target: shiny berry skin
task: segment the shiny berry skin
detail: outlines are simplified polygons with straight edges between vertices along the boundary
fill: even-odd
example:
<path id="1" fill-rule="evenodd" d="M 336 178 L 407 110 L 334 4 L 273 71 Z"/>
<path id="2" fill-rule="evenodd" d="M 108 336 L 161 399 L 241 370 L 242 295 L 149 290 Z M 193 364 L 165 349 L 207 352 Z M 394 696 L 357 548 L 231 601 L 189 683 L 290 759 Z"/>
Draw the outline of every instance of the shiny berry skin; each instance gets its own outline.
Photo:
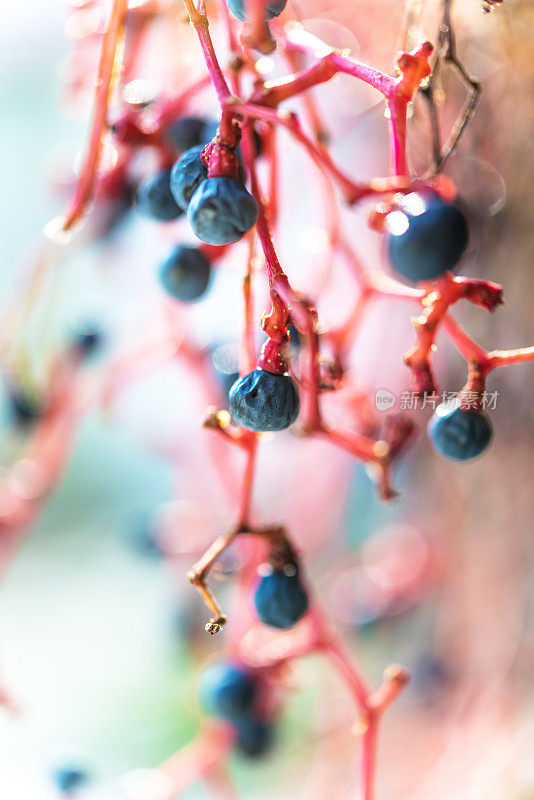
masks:
<path id="1" fill-rule="evenodd" d="M 226 245 L 237 241 L 254 226 L 258 213 L 257 203 L 244 186 L 236 179 L 224 177 L 209 178 L 200 184 L 191 199 L 188 209 L 188 219 L 195 235 L 204 242 L 213 245 Z"/>
<path id="2" fill-rule="evenodd" d="M 267 19 L 271 19 L 281 14 L 285 7 L 288 0 L 272 0 L 267 3 L 265 8 Z M 241 21 L 245 21 L 246 18 L 245 13 L 245 5 L 244 0 L 227 0 L 228 7 L 232 14 Z"/>
<path id="3" fill-rule="evenodd" d="M 200 695 L 202 703 L 209 712 L 235 723 L 243 723 L 251 720 L 256 696 L 256 687 L 254 679 L 249 672 L 238 664 L 220 662 L 209 666 L 202 675 L 200 685 Z"/>
<path id="4" fill-rule="evenodd" d="M 184 301 L 193 301 L 202 296 L 206 290 L 210 280 L 211 270 L 211 263 L 198 248 L 185 245 L 178 245 L 173 250 L 170 255 L 162 264 L 159 271 L 159 279 L 162 286 L 172 297 Z"/>
<path id="5" fill-rule="evenodd" d="M 170 171 L 165 170 L 142 180 L 137 189 L 136 196 L 136 207 L 145 215 L 159 221 L 169 221 L 179 218 L 183 213 L 183 209 L 178 206 L 171 192 L 170 185 Z"/>
<path id="6" fill-rule="evenodd" d="M 282 629 L 290 628 L 299 621 L 308 609 L 308 597 L 300 582 L 296 565 L 290 563 L 282 569 L 272 569 L 269 573 L 262 576 L 256 588 L 254 596 L 254 602 L 259 619 L 266 625 Z"/>
<path id="7" fill-rule="evenodd" d="M 205 144 L 200 144 L 185 151 L 175 163 L 171 170 L 170 179 L 170 188 L 175 201 L 182 210 L 187 211 L 191 199 L 196 190 L 207 178 L 207 170 L 201 160 L 201 154 Z"/>
<path id="8" fill-rule="evenodd" d="M 296 383 L 289 374 L 274 374 L 258 368 L 252 372 L 238 380 L 233 386 L 229 395 L 230 405 L 229 410 L 236 421 L 250 430 L 258 432 L 283 430 L 291 425 L 297 419 L 300 408 L 299 392 Z"/>
<path id="9" fill-rule="evenodd" d="M 414 282 L 432 280 L 455 267 L 467 246 L 469 238 L 468 223 L 464 214 L 456 204 L 443 201 L 437 194 L 429 192 L 419 194 L 413 193 L 406 196 L 400 205 L 400 209 L 391 212 L 386 221 L 389 232 L 387 239 L 390 260 L 395 270 L 404 277 Z"/>
<path id="10" fill-rule="evenodd" d="M 492 425 L 486 414 L 480 411 L 464 410 L 458 406 L 444 403 L 437 408 L 428 425 L 428 435 L 436 450 L 442 455 L 452 460 L 465 461 L 480 455 L 488 445 L 492 436 Z"/>
<path id="11" fill-rule="evenodd" d="M 53 771 L 52 776 L 59 792 L 64 795 L 71 795 L 83 786 L 87 781 L 89 776 L 86 769 L 80 765 L 76 764 L 66 764 L 56 767 Z"/>
<path id="12" fill-rule="evenodd" d="M 266 722 L 259 720 L 251 719 L 240 723 L 237 727 L 237 735 L 235 743 L 239 751 L 244 755 L 250 758 L 257 758 L 263 756 L 271 748 L 273 739 L 273 733 L 272 726 Z"/>

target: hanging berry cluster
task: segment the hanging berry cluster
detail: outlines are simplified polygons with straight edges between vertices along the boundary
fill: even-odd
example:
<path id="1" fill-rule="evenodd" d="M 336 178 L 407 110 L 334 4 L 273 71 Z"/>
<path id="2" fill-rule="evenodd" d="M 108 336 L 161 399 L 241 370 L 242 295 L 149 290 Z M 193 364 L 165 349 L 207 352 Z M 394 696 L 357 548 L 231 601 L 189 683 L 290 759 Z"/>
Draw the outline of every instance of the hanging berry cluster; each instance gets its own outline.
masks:
<path id="1" fill-rule="evenodd" d="M 451 181 L 438 175 L 462 135 L 476 103 L 478 87 L 458 61 L 450 18 L 452 3 L 446 0 L 436 48 L 427 40 L 396 57 L 392 76 L 324 44 L 296 24 L 290 1 L 220 0 L 216 6 L 184 0 L 188 18 L 195 30 L 207 73 L 177 94 L 110 111 L 115 81 L 130 75 L 146 31 L 164 10 L 154 1 L 129 5 L 127 0 L 114 0 L 102 42 L 89 140 L 75 190 L 61 220 L 53 228 L 65 234 L 73 230 L 91 208 L 126 195 L 131 188 L 131 167 L 140 151 L 151 148 L 157 155 L 158 167 L 139 181 L 133 193 L 138 211 L 161 224 L 185 216 L 198 245 L 176 244 L 159 268 L 159 281 L 169 297 L 187 304 L 203 298 L 219 260 L 240 239 L 249 242 L 249 256 L 244 270 L 241 368 L 229 389 L 229 412 L 211 408 L 204 424 L 211 435 L 244 452 L 243 474 L 235 500 L 236 518 L 189 571 L 189 578 L 205 600 L 211 615 L 205 630 L 215 635 L 228 620 L 207 583 L 210 569 L 232 543 L 245 537 L 265 543 L 265 550 L 251 549 L 241 586 L 252 587 L 256 618 L 267 627 L 295 632 L 275 654 L 257 666 L 236 636 L 227 641 L 225 660 L 207 670 L 202 680 L 201 699 L 215 721 L 208 723 L 193 746 L 198 757 L 187 779 L 194 780 L 208 763 L 221 761 L 233 743 L 248 755 L 259 756 L 268 749 L 280 704 L 279 673 L 286 662 L 309 652 L 324 652 L 348 684 L 362 719 L 361 783 L 364 800 L 373 798 L 377 731 L 381 716 L 409 678 L 403 667 L 390 666 L 379 689 L 369 687 L 329 624 L 308 583 L 289 531 L 281 524 L 258 524 L 253 509 L 257 453 L 264 433 L 293 428 L 300 436 L 321 438 L 367 464 L 383 499 L 395 497 L 391 468 L 414 437 L 413 420 L 398 414 L 389 414 L 381 430 L 364 434 L 329 423 L 323 402 L 325 395 L 342 387 L 357 328 L 368 304 L 389 297 L 420 308 L 413 320 L 416 343 L 404 357 L 416 396 L 436 399 L 439 393 L 433 366 L 436 336 L 441 329 L 467 361 L 467 381 L 456 402 L 438 406 L 428 426 L 428 436 L 439 454 L 460 462 L 479 456 L 491 442 L 492 425 L 482 406 L 488 377 L 495 368 L 534 359 L 534 348 L 486 352 L 449 316 L 453 306 L 462 299 L 491 312 L 503 302 L 500 285 L 454 275 L 469 242 L 469 220 Z M 333 257 L 339 253 L 350 265 L 361 291 L 352 316 L 324 332 L 309 288 L 292 286 L 278 258 L 275 243 L 279 211 L 276 181 L 276 137 L 278 129 L 286 130 L 312 161 L 325 183 L 335 224 L 328 243 Z M 342 73 L 363 82 L 380 95 L 388 109 L 391 174 L 360 182 L 334 161 L 326 143 L 325 126 L 310 90 Z M 74 429 L 80 411 L 72 388 L 87 353 L 99 344 L 98 331 L 85 331 L 78 336 L 57 369 L 46 411 L 16 395 L 13 402 L 19 416 L 39 419 L 31 456 L 43 467 L 43 486 L 33 498 L 18 499 L 11 485 L 11 513 L 1 521 L 14 543 L 33 520 L 58 478 L 68 450 L 65 431 Z M 456 65 L 473 97 L 444 146 L 434 137 L 433 167 L 424 176 L 412 176 L 408 163 L 408 109 L 419 90 L 432 102 L 432 81 L 444 58 Z M 339 222 L 339 202 L 354 208 L 366 198 L 374 199 L 368 225 L 384 237 L 391 273 L 362 268 Z M 260 323 L 266 340 L 256 353 L 251 262 L 257 257 L 259 244 L 270 301 Z M 217 97 L 221 116 L 215 121 L 187 113 L 191 99 L 211 85 Z M 266 83 L 258 66 L 259 55 L 277 50 L 283 54 L 291 74 Z M 203 353 L 185 335 L 171 344 L 176 354 L 202 372 Z M 160 769 L 172 778 L 169 798 L 184 784 L 176 764 L 193 762 L 184 751 Z M 209 31 L 213 22 L 226 34 L 230 57 L 224 70 Z M 111 139 L 118 155 L 111 167 L 101 166 L 106 136 Z M 304 97 L 306 122 L 282 104 Z M 272 179 L 263 181 L 257 166 L 261 160 Z M 252 90 L 244 94 L 245 76 L 252 79 Z M 111 396 L 117 387 L 112 380 L 105 385 Z M 120 384 L 122 369 L 116 369 L 112 379 Z"/>

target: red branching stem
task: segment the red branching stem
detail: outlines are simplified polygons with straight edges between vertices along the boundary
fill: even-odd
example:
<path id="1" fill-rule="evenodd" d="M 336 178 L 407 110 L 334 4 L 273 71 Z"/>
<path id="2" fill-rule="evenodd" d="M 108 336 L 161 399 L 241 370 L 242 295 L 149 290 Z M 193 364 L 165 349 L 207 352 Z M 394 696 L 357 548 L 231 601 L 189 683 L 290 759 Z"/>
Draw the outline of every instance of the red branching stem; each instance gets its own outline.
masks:
<path id="1" fill-rule="evenodd" d="M 246 45 L 266 54 L 271 53 L 276 47 L 276 43 L 271 34 L 266 16 L 266 6 L 267 0 L 245 0 L 244 5 L 246 13 L 246 21 L 244 26 L 243 41 Z"/>
<path id="2" fill-rule="evenodd" d="M 434 395 L 437 391 L 431 364 L 431 358 L 438 329 L 450 306 L 462 296 L 462 288 L 448 272 L 442 277 L 436 280 L 434 284 L 428 284 L 421 302 L 424 308 L 422 313 L 417 317 L 412 318 L 412 322 L 415 328 L 417 339 L 416 343 L 404 356 L 405 363 L 412 370 L 412 380 L 414 391 L 421 395 Z"/>
<path id="3" fill-rule="evenodd" d="M 308 347 L 307 370 L 305 382 L 307 388 L 303 427 L 306 432 L 312 432 L 320 428 L 322 424 L 322 418 L 320 409 L 319 394 L 320 377 L 319 368 L 319 336 L 317 330 L 317 311 L 311 303 L 294 292 L 284 275 L 275 280 L 273 288 L 291 312 L 294 323 L 306 336 Z"/>
<path id="4" fill-rule="evenodd" d="M 140 13 L 138 14 L 129 12 L 128 27 L 126 33 L 126 38 L 125 49 L 127 53 L 123 63 L 122 79 L 126 83 L 131 80 L 138 65 L 149 26 L 153 19 L 152 15 Z"/>
<path id="5" fill-rule="evenodd" d="M 62 227 L 63 231 L 68 231 L 81 217 L 92 196 L 94 190 L 107 120 L 107 114 L 117 68 L 116 61 L 123 35 L 128 7 L 128 0 L 114 0 L 107 28 L 104 36 L 95 86 L 93 117 L 87 147 L 76 190 L 65 211 Z"/>
<path id="6" fill-rule="evenodd" d="M 410 678 L 408 670 L 402 666 L 397 664 L 392 664 L 385 670 L 382 684 L 369 696 L 369 707 L 376 713 L 383 713 L 392 703 L 407 684 Z"/>
<path id="7" fill-rule="evenodd" d="M 192 0 L 183 0 L 190 18 L 190 20 L 196 31 L 210 78 L 218 97 L 221 106 L 231 95 L 229 88 L 219 63 L 209 31 L 209 24 L 207 16 L 198 12 Z"/>
<path id="8" fill-rule="evenodd" d="M 239 493 L 238 520 L 237 527 L 241 529 L 249 527 L 249 521 L 253 487 L 255 472 L 258 443 L 258 439 L 254 435 L 249 441 L 243 478 Z"/>
<path id="9" fill-rule="evenodd" d="M 278 219 L 279 205 L 278 199 L 279 193 L 279 170 L 278 147 L 278 138 L 276 126 L 270 125 L 267 137 L 267 149 L 269 165 L 269 184 L 268 207 L 268 213 L 271 224 L 276 225 Z"/>
<path id="10" fill-rule="evenodd" d="M 165 98 L 160 101 L 158 105 L 158 109 L 152 121 L 153 126 L 156 131 L 160 131 L 171 121 L 177 118 L 187 104 L 211 83 L 209 75 L 204 75 L 190 84 L 181 92 L 177 95 L 170 98 Z"/>
<path id="11" fill-rule="evenodd" d="M 409 674 L 405 668 L 393 664 L 385 670 L 383 684 L 373 692 L 363 675 L 359 672 L 337 635 L 327 626 L 319 609 L 315 606 L 313 618 L 318 630 L 319 646 L 332 663 L 351 692 L 360 711 L 360 722 L 362 730 L 362 749 L 360 767 L 362 800 L 373 800 L 376 765 L 376 754 L 378 730 L 381 716 L 408 682 Z"/>
<path id="12" fill-rule="evenodd" d="M 227 38 L 228 49 L 231 54 L 236 54 L 238 50 L 238 44 L 237 39 L 230 15 L 229 9 L 226 0 L 217 0 L 217 14 L 219 19 L 221 19 L 224 26 Z"/>
<path id="13" fill-rule="evenodd" d="M 449 338 L 468 363 L 474 363 L 483 369 L 486 369 L 488 365 L 488 355 L 484 349 L 479 346 L 449 314 L 445 314 L 442 320 L 443 328 Z"/>
<path id="14" fill-rule="evenodd" d="M 532 347 L 522 348 L 513 350 L 503 351 L 498 350 L 492 351 L 487 354 L 488 358 L 488 368 L 489 370 L 510 365 L 534 361 L 534 346 Z"/>
<path id="15" fill-rule="evenodd" d="M 306 114 L 314 134 L 315 139 L 322 144 L 326 143 L 328 139 L 328 134 L 327 132 L 313 96 L 309 92 L 305 92 L 302 96 L 301 101 Z M 298 64 L 298 52 L 294 49 L 288 40 L 284 55 L 291 69 L 296 73 Z"/>
<path id="16" fill-rule="evenodd" d="M 409 189 L 409 182 L 404 177 L 376 178 L 366 183 L 359 183 L 352 180 L 341 171 L 332 159 L 327 150 L 304 133 L 296 114 L 280 112 L 251 103 L 237 102 L 232 101 L 233 112 L 252 118 L 264 120 L 273 124 L 281 125 L 305 148 L 318 167 L 327 171 L 341 190 L 347 203 L 352 204 L 370 195 L 388 193 L 394 191 L 405 191 Z"/>
<path id="17" fill-rule="evenodd" d="M 393 175 L 403 176 L 407 176 L 409 173 L 407 161 L 406 138 L 407 108 L 408 103 L 405 97 L 393 94 L 389 99 L 388 103 L 390 119 L 390 149 L 391 159 L 390 170 Z"/>
<path id="18" fill-rule="evenodd" d="M 368 712 L 368 699 L 372 690 L 367 684 L 365 679 L 357 670 L 341 642 L 329 633 L 326 640 L 321 645 L 322 650 L 336 668 L 352 694 L 357 704 L 362 711 Z"/>
<path id="19" fill-rule="evenodd" d="M 328 81 L 339 72 L 346 73 L 363 81 L 379 91 L 385 96 L 389 94 L 394 84 L 394 79 L 367 65 L 335 51 L 331 51 L 314 64 L 293 76 L 289 76 L 278 80 L 266 83 L 265 89 L 261 91 L 261 102 L 267 106 L 275 107 L 288 99 L 320 84 Z M 310 53 L 310 49 L 302 47 L 302 52 Z"/>
<path id="20" fill-rule="evenodd" d="M 262 201 L 260 189 L 253 161 L 248 157 L 248 153 L 245 153 L 245 161 L 250 175 L 251 191 L 258 205 L 258 216 L 256 228 L 264 254 L 268 279 L 271 289 L 273 288 L 275 280 L 279 277 L 282 282 L 287 279 L 276 254 L 270 233 L 265 207 Z"/>
<path id="21" fill-rule="evenodd" d="M 373 800 L 374 796 L 374 792 L 376 765 L 376 755 L 378 728 L 378 720 L 375 714 L 370 713 L 362 723 L 365 727 L 362 737 L 361 781 L 362 785 L 362 796 L 363 800 Z"/>
<path id="22" fill-rule="evenodd" d="M 385 442 L 378 442 L 368 437 L 351 432 L 344 432 L 323 426 L 317 430 L 317 435 L 330 441 L 350 453 L 357 458 L 367 463 L 375 462 L 387 455 L 387 446 Z"/>
<path id="23" fill-rule="evenodd" d="M 370 288 L 373 292 L 382 297 L 387 297 L 400 300 L 405 300 L 420 303 L 426 292 L 423 290 L 407 286 L 384 274 L 378 273 L 370 273 L 368 277 Z"/>
<path id="24" fill-rule="evenodd" d="M 247 267 L 243 281 L 243 322 L 242 343 L 240 355 L 240 374 L 247 374 L 254 369 L 256 362 L 256 352 L 254 334 L 254 306 L 252 290 L 252 268 L 255 256 L 255 247 L 256 241 L 254 232 L 250 232 L 248 236 L 249 250 L 247 262 Z"/>

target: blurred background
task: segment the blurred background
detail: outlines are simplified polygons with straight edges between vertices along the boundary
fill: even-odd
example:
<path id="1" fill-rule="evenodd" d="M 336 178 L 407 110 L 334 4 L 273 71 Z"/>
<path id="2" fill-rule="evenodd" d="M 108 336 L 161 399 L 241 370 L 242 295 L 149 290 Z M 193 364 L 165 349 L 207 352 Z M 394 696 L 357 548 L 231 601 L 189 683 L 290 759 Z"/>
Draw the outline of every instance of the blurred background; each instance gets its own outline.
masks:
<path id="1" fill-rule="evenodd" d="M 21 538 L 0 587 L 0 684 L 13 701 L 14 713 L 0 708 L 0 796 L 15 800 L 57 798 L 51 774 L 54 764 L 71 759 L 87 764 L 90 780 L 79 796 L 104 799 L 132 796 L 133 770 L 152 768 L 192 739 L 201 721 L 195 686 L 199 667 L 219 652 L 225 636 L 208 638 L 202 629 L 207 614 L 185 579 L 187 569 L 211 539 L 227 527 L 233 506 L 206 465 L 205 398 L 186 367 L 169 358 L 140 374 L 106 406 L 94 400 L 102 375 L 118 353 L 136 351 L 157 336 L 165 309 L 154 273 L 172 242 L 193 239 L 184 222 L 162 228 L 130 210 L 115 231 L 80 248 L 44 241 L 43 227 L 63 209 L 71 161 L 83 146 L 89 110 L 87 91 L 73 91 L 67 80 L 69 59 L 92 24 L 81 3 L 20 1 L 5 8 L 0 33 L 3 268 L 0 278 L 7 326 L 20 324 L 18 297 L 27 290 L 24 277 L 42 247 L 55 267 L 39 285 L 39 297 L 10 355 L 37 395 L 48 380 L 50 362 L 78 320 L 94 320 L 104 329 L 104 346 L 86 368 L 87 407 L 76 423 L 59 484 Z M 378 799 L 530 800 L 534 799 L 532 657 L 532 568 L 534 367 L 521 364 L 491 375 L 490 391 L 498 391 L 494 442 L 483 458 L 465 466 L 440 461 L 423 433 L 430 410 L 415 412 L 421 435 L 396 471 L 401 500 L 381 505 L 364 468 L 328 445 L 284 434 L 262 446 L 256 505 L 261 519 L 285 520 L 304 558 L 309 578 L 374 685 L 389 662 L 398 660 L 413 672 L 412 684 L 385 717 L 379 757 Z M 477 0 L 466 0 L 455 9 L 459 53 L 468 70 L 482 80 L 483 93 L 476 117 L 447 169 L 470 209 L 474 239 L 461 273 L 503 283 L 506 305 L 491 316 L 471 306 L 455 308 L 454 316 L 488 349 L 525 346 L 534 342 L 532 307 L 534 127 L 533 6 L 528 0 L 508 0 L 491 15 L 482 15 Z M 272 754 L 257 762 L 232 755 L 232 770 L 242 798 L 270 798 L 275 780 L 279 797 L 352 798 L 357 740 L 344 688 L 319 657 L 295 663 Z M 293 166 L 300 157 L 293 142 L 281 136 L 281 197 L 289 210 L 276 233 L 282 259 L 295 286 L 320 295 L 326 325 L 350 308 L 346 295 L 352 280 L 342 269 L 330 276 L 320 186 L 304 199 Z M 332 131 L 332 153 L 348 172 L 363 178 L 386 173 L 387 133 L 383 107 L 372 93 L 342 76 L 314 93 Z M 389 72 L 405 10 L 402 0 L 357 3 L 301 0 L 293 10 L 307 30 Z M 410 307 L 386 301 L 370 309 L 351 357 L 356 389 L 372 397 L 377 386 L 399 393 L 409 385 L 401 354 L 411 345 Z M 244 244 L 222 261 L 205 300 L 183 313 L 201 348 L 237 342 Z M 194 34 L 178 20 L 154 26 L 154 46 L 137 69 L 169 92 L 194 71 L 201 72 Z M 9 379 L 5 377 L 0 452 L 4 476 L 23 451 L 32 430 L 14 423 Z M 342 211 L 347 231 L 366 266 L 384 266 L 380 237 L 366 229 L 366 209 Z M 441 337 L 436 362 L 440 388 L 457 391 L 465 382 L 465 363 Z M 412 166 L 420 171 L 428 164 L 429 134 L 425 103 L 420 97 L 412 108 Z M 464 89 L 451 72 L 443 71 L 440 112 L 445 131 L 463 102 Z M 229 607 L 238 553 L 225 562 L 214 582 Z M 422 35 L 434 41 L 440 4 L 428 2 L 421 17 Z M 90 88 L 99 51 L 86 49 L 81 75 Z M 216 113 L 209 91 L 192 102 L 192 110 Z M 261 271 L 256 279 L 258 320 L 265 303 Z M 272 479 L 272 465 L 283 457 L 289 476 Z M 183 797 L 208 797 L 197 785 Z M 314 490 L 315 506 L 308 508 L 306 488 Z M 273 76 L 287 70 L 273 59 Z M 211 401 L 224 404 L 223 388 Z"/>

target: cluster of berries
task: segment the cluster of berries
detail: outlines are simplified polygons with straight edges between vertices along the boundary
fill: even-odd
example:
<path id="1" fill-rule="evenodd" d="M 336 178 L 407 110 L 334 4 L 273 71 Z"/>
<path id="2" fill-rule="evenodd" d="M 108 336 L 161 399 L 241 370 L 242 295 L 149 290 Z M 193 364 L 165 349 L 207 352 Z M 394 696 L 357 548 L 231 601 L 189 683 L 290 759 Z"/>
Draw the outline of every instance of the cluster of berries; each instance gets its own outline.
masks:
<path id="1" fill-rule="evenodd" d="M 169 130 L 174 146 L 185 149 L 172 168 L 142 181 L 137 192 L 137 206 L 155 219 L 163 221 L 177 218 L 186 211 L 194 234 L 208 245 L 225 245 L 237 241 L 255 224 L 258 207 L 244 185 L 245 175 L 239 162 L 238 177 L 210 177 L 202 156 L 210 136 L 217 136 L 217 122 L 188 116 L 179 120 Z M 434 281 L 456 266 L 468 245 L 469 231 L 467 218 L 458 203 L 443 200 L 437 192 L 430 189 L 408 194 L 386 218 L 388 252 L 392 266 L 401 277 L 413 282 Z M 255 432 L 278 431 L 289 427 L 298 417 L 300 406 L 298 386 L 290 374 L 270 372 L 264 368 L 258 368 L 234 382 L 229 393 L 230 412 L 238 423 Z M 440 406 L 428 425 L 429 436 L 438 452 L 451 459 L 468 460 L 480 454 L 489 444 L 492 434 L 491 424 L 485 412 L 460 407 L 459 403 Z M 200 248 L 178 244 L 160 268 L 160 283 L 171 296 L 184 301 L 192 301 L 202 296 L 209 284 L 211 269 L 210 261 Z M 241 7 L 234 3 L 230 10 L 241 20 Z"/>
<path id="2" fill-rule="evenodd" d="M 455 267 L 466 249 L 469 241 L 469 231 L 467 218 L 458 204 L 444 201 L 436 192 L 429 190 L 407 195 L 396 209 L 386 218 L 387 236 L 387 246 L 391 263 L 399 276 L 414 282 L 436 280 Z M 462 408 L 460 400 L 438 406 L 428 426 L 429 437 L 437 451 L 445 457 L 459 461 L 468 460 L 479 455 L 489 444 L 492 434 L 491 422 L 483 411 Z"/>
<path id="3" fill-rule="evenodd" d="M 198 117 L 182 117 L 169 126 L 166 139 L 182 154 L 171 169 L 165 169 L 144 178 L 137 187 L 136 200 L 137 208 L 148 217 L 161 222 L 176 220 L 186 212 L 193 232 L 205 244 L 216 246 L 228 245 L 237 241 L 255 225 L 258 211 L 256 202 L 245 187 L 245 174 L 238 157 L 237 178 L 230 175 L 208 176 L 208 169 L 202 156 L 207 145 L 217 137 L 218 123 Z M 161 285 L 173 298 L 188 302 L 198 299 L 205 293 L 210 281 L 211 263 L 201 247 L 177 245 L 161 266 L 159 274 Z M 258 153 L 262 145 L 259 136 L 255 134 L 254 144 Z"/>
<path id="4" fill-rule="evenodd" d="M 405 279 L 416 282 L 433 281 L 455 267 L 467 247 L 469 235 L 467 218 L 457 203 L 444 201 L 436 192 L 429 190 L 408 195 L 389 216 L 387 242 L 390 260 L 397 273 Z M 274 431 L 286 428 L 296 420 L 299 412 L 298 388 L 289 374 L 275 374 L 262 369 L 257 369 L 236 381 L 230 392 L 230 411 L 238 422 L 253 431 Z M 485 412 L 461 408 L 461 403 L 438 406 L 428 428 L 430 439 L 439 453 L 454 460 L 468 460 L 480 454 L 489 444 L 492 434 L 491 424 Z"/>

